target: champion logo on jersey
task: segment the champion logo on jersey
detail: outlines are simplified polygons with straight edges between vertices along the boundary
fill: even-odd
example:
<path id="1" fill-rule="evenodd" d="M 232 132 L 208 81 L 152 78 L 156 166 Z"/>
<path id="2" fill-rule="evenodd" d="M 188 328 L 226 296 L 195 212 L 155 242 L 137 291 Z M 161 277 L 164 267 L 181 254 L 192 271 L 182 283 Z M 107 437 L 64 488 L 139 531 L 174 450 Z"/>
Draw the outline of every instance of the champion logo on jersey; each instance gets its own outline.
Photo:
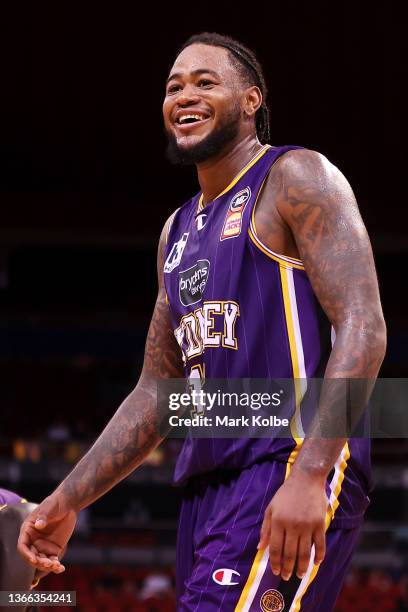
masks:
<path id="1" fill-rule="evenodd" d="M 222 232 L 220 237 L 220 241 L 239 236 L 242 228 L 242 218 L 247 203 L 251 196 L 251 190 L 249 186 L 234 195 L 230 202 L 226 216 Z"/>
<path id="2" fill-rule="evenodd" d="M 189 233 L 187 232 L 182 235 L 180 240 L 174 243 L 169 253 L 164 266 L 164 272 L 169 273 L 177 267 L 178 267 L 181 261 L 182 255 L 186 245 L 188 239 Z"/>
<path id="3" fill-rule="evenodd" d="M 198 231 L 200 231 L 205 226 L 207 219 L 207 215 L 206 213 L 202 213 L 196 217 L 196 226 Z"/>
<path id="4" fill-rule="evenodd" d="M 228 568 L 221 568 L 223 569 L 218 569 L 214 571 L 212 575 L 212 579 L 218 584 L 223 586 L 226 585 L 236 585 L 240 583 L 235 579 L 235 575 L 240 577 L 239 572 Z"/>

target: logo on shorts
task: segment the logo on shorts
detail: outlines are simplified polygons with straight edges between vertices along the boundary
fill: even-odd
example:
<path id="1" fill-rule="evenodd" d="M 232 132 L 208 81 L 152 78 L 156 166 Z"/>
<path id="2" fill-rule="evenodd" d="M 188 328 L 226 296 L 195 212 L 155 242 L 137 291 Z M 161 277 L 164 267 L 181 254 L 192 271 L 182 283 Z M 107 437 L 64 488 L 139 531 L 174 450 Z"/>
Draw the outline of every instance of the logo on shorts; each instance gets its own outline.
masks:
<path id="1" fill-rule="evenodd" d="M 198 260 L 196 264 L 186 270 L 179 272 L 179 298 L 182 304 L 185 306 L 196 304 L 202 297 L 208 278 L 210 266 L 210 261 L 206 259 Z"/>
<path id="2" fill-rule="evenodd" d="M 251 196 L 251 191 L 249 187 L 245 188 L 234 195 L 230 202 L 220 239 L 222 241 L 231 238 L 237 237 L 241 233 L 242 225 L 242 218 L 245 207 Z"/>
<path id="3" fill-rule="evenodd" d="M 281 593 L 274 589 L 269 589 L 263 593 L 260 602 L 262 612 L 282 612 L 285 606 L 284 599 Z"/>
<path id="4" fill-rule="evenodd" d="M 180 240 L 174 243 L 169 253 L 164 266 L 164 272 L 169 273 L 180 264 L 183 252 L 185 248 L 189 234 L 190 233 L 186 232 L 182 236 Z"/>
<path id="5" fill-rule="evenodd" d="M 215 582 L 220 585 L 236 585 L 240 583 L 233 580 L 235 575 L 239 577 L 241 576 L 237 571 L 230 569 L 226 568 L 222 568 L 214 571 L 212 577 Z"/>

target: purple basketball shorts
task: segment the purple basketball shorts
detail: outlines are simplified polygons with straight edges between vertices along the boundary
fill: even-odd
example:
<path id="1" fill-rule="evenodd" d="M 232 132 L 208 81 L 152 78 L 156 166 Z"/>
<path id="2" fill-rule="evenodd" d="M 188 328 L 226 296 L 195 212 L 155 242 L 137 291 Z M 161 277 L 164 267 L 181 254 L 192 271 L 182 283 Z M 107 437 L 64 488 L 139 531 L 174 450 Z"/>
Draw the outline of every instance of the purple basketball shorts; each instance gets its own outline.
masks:
<path id="1" fill-rule="evenodd" d="M 177 553 L 177 580 L 178 610 L 182 612 L 253 612 L 332 612 L 344 578 L 358 540 L 361 523 L 347 529 L 339 529 L 331 525 L 326 534 L 326 557 L 319 567 L 313 564 L 313 552 L 307 573 L 301 581 L 295 576 L 286 582 L 273 575 L 270 567 L 268 550 L 256 551 L 264 513 L 267 506 L 285 478 L 286 464 L 275 461 L 267 461 L 238 472 L 214 476 L 198 477 L 187 486 L 182 506 L 179 527 Z"/>

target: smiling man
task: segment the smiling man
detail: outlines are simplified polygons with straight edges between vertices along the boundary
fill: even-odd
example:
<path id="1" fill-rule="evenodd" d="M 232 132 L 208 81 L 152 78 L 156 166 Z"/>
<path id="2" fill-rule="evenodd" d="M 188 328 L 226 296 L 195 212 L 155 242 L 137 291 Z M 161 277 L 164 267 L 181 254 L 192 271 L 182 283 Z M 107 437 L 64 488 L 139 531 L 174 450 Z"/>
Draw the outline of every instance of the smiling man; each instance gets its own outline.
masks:
<path id="1" fill-rule="evenodd" d="M 343 175 L 320 154 L 295 146 L 270 146 L 266 86 L 260 65 L 253 53 L 239 42 L 216 34 L 200 34 L 189 39 L 180 51 L 168 76 L 163 110 L 169 157 L 174 163 L 196 164 L 201 191 L 176 211 L 166 223 L 160 240 L 158 256 L 158 296 L 147 338 L 143 370 L 134 391 L 125 400 L 89 452 L 59 486 L 23 524 L 19 542 L 20 553 L 36 568 L 63 571 L 59 558 L 74 528 L 77 511 L 93 502 L 142 463 L 147 454 L 161 442 L 159 427 L 162 416 L 157 406 L 157 381 L 176 377 L 297 379 L 324 375 L 327 382 L 343 378 L 375 379 L 385 352 L 385 329 L 371 247 L 351 189 Z M 368 440 L 302 435 L 294 418 L 291 438 L 186 439 L 176 467 L 175 483 L 185 486 L 178 540 L 178 610 L 189 611 L 245 610 L 331 612 L 353 552 L 367 503 L 370 484 Z M 336 386 L 326 385 L 318 408 L 330 418 L 341 398 Z M 296 394 L 295 417 L 302 397 Z"/>

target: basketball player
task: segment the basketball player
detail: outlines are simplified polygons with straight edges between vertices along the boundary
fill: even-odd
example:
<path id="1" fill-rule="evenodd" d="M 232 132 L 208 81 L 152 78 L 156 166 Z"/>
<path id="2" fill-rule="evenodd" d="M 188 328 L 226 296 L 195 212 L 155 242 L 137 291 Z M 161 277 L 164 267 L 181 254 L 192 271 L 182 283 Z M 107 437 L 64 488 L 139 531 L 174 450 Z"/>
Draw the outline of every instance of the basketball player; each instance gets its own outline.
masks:
<path id="1" fill-rule="evenodd" d="M 16 545 L 21 526 L 23 521 L 37 506 L 29 502 L 12 491 L 0 488 L 0 590 L 15 591 L 26 591 L 36 586 L 41 578 L 47 573 L 34 568 L 23 561 L 21 557 L 17 552 Z M 19 607 L 20 606 L 2 606 L 2 609 L 8 610 L 12 610 L 16 612 L 27 610 L 33 611 L 38 609 L 31 607 L 23 606 Z"/>
<path id="2" fill-rule="evenodd" d="M 196 164 L 201 192 L 178 209 L 164 226 L 158 253 L 159 292 L 147 339 L 144 364 L 138 384 L 117 411 L 92 448 L 50 497 L 23 523 L 18 550 L 35 567 L 59 571 L 63 568 L 57 558 L 72 532 L 78 510 L 93 502 L 136 468 L 159 443 L 156 381 L 173 377 L 242 378 L 303 378 L 310 377 L 375 379 L 384 356 L 386 335 L 371 247 L 350 186 L 339 170 L 320 154 L 294 146 L 268 146 L 269 128 L 265 81 L 255 55 L 236 40 L 214 34 L 200 34 L 188 40 L 178 54 L 167 81 L 163 109 L 169 156 L 175 163 Z M 357 541 L 370 487 L 368 440 L 302 437 L 294 426 L 293 438 L 187 439 L 176 466 L 175 482 L 186 485 L 180 520 L 177 569 L 179 610 L 204 612 L 238 610 L 330 612 L 334 604 Z M 337 399 L 325 394 L 325 409 L 328 414 Z"/>

